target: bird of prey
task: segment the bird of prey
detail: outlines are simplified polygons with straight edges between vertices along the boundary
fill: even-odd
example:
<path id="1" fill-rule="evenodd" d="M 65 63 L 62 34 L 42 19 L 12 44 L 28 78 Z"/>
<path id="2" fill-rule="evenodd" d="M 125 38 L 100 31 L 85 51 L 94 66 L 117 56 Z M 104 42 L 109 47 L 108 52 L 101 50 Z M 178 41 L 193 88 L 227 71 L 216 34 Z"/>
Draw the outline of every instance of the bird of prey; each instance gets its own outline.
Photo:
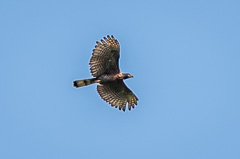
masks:
<path id="1" fill-rule="evenodd" d="M 121 110 L 125 111 L 127 102 L 129 111 L 137 104 L 138 98 L 134 94 L 125 84 L 123 80 L 134 77 L 128 73 L 122 73 L 119 68 L 120 47 L 118 42 L 112 35 L 111 38 L 108 34 L 108 36 L 101 39 L 101 42 L 96 41 L 95 49 L 93 49 L 92 57 L 91 57 L 89 65 L 90 65 L 90 69 L 91 73 L 94 78 L 79 80 L 73 81 L 73 87 L 81 87 L 95 83 L 99 83 L 97 86 L 97 90 L 101 98 L 112 106 Z"/>

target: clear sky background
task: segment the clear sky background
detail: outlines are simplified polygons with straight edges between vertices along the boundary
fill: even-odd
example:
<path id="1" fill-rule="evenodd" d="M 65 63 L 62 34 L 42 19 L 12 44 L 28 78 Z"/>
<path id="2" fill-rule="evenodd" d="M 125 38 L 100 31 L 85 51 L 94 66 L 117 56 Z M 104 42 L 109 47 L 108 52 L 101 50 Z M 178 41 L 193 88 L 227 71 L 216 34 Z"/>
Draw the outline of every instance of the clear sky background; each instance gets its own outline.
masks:
<path id="1" fill-rule="evenodd" d="M 0 118 L 0 159 L 119 159 L 126 158 L 147 159 L 240 159 L 240 28 L 240 0 L 209 0 L 193 1 L 189 0 L 149 1 L 115 1 L 41 0 L 37 1 L 23 0 L 0 0 L 0 7 Z M 95 42 L 108 34 L 116 37 L 120 43 L 121 49 L 120 67 L 122 72 L 128 72 L 134 75 L 134 79 L 127 79 L 126 84 L 139 98 L 138 106 L 134 110 L 123 112 L 113 108 L 99 97 L 96 91 L 96 85 L 76 89 L 72 87 L 72 80 L 91 77 L 88 64 Z"/>

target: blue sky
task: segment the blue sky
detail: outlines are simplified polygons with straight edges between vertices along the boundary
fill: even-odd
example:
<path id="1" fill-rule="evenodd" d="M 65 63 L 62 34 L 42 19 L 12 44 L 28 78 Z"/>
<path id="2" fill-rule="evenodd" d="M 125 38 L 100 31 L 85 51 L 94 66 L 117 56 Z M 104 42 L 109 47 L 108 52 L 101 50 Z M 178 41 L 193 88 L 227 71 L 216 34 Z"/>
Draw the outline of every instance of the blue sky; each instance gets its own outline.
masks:
<path id="1" fill-rule="evenodd" d="M 26 159 L 77 159 L 81 158 L 90 159 L 151 158 L 176 159 L 240 159 L 240 134 L 240 46 L 240 1 L 235 0 L 169 1 L 84 1 L 71 0 L 67 1 L 33 1 L 1 0 L 0 5 L 0 69 L 1 73 L 0 82 L 0 158 L 9 159 L 19 158 Z M 120 43 L 121 49 L 120 67 L 122 72 L 128 72 L 135 76 L 125 82 L 139 98 L 139 104 L 133 111 L 122 112 L 112 107 L 101 99 L 96 91 L 96 85 L 76 89 L 72 87 L 72 80 L 91 77 L 88 64 L 95 42 L 108 34 L 116 37 Z"/>

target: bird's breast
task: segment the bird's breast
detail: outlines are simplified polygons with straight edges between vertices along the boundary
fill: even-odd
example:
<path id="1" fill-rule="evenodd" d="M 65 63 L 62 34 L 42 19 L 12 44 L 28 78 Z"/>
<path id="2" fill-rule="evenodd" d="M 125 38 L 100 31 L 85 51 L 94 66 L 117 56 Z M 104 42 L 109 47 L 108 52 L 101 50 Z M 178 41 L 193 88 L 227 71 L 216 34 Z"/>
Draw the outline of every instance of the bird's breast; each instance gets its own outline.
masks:
<path id="1" fill-rule="evenodd" d="M 104 75 L 100 75 L 97 79 L 98 79 L 102 82 L 99 83 L 103 83 L 112 81 L 116 80 L 115 76 L 111 74 L 102 74 Z"/>

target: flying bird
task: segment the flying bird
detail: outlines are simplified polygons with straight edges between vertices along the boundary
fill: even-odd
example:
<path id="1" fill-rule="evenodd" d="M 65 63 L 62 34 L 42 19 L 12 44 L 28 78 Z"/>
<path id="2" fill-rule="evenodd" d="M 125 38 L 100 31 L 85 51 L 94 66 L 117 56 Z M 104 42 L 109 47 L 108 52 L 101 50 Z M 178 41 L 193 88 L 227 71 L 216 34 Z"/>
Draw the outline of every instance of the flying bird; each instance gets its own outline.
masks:
<path id="1" fill-rule="evenodd" d="M 89 85 L 95 83 L 99 83 L 97 86 L 97 90 L 101 98 L 112 106 L 121 110 L 125 111 L 128 102 L 128 109 L 134 108 L 137 103 L 138 99 L 134 93 L 125 85 L 124 80 L 133 77 L 130 73 L 122 73 L 119 68 L 120 46 L 117 40 L 112 36 L 110 37 L 109 35 L 100 40 L 102 42 L 96 42 L 95 48 L 93 51 L 92 56 L 89 63 L 91 73 L 94 78 L 79 80 L 73 81 L 73 87 L 81 87 Z"/>

